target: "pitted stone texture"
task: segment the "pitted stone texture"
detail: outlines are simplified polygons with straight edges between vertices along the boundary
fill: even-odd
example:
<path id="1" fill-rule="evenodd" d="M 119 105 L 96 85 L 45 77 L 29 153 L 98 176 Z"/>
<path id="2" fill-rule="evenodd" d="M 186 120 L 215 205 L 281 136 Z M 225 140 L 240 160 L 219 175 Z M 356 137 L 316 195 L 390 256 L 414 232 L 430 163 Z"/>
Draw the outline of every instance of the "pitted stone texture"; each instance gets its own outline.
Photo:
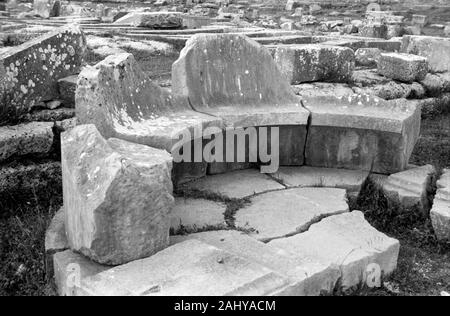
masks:
<path id="1" fill-rule="evenodd" d="M 267 175 L 260 173 L 258 170 L 250 169 L 248 170 L 236 171 L 224 174 L 208 176 L 202 179 L 186 184 L 185 189 L 199 191 L 201 192 L 217 194 L 232 199 L 240 199 L 264 192 L 284 189 L 285 187 L 275 181 Z"/>
<path id="2" fill-rule="evenodd" d="M 359 32 L 360 36 L 365 37 L 377 38 L 386 39 L 388 36 L 388 26 L 384 24 L 370 23 L 363 25 L 360 29 L 359 27 Z"/>
<path id="3" fill-rule="evenodd" d="M 101 265 L 92 261 L 85 257 L 70 250 L 56 253 L 53 257 L 54 273 L 54 278 L 57 291 L 59 296 L 76 296 L 80 295 L 79 289 L 81 280 L 109 269 L 110 267 Z"/>
<path id="4" fill-rule="evenodd" d="M 85 279 L 81 280 L 81 291 L 82 295 L 109 296 L 226 296 L 271 295 L 289 284 L 289 280 L 268 268 L 205 243 L 197 240 L 187 240 L 167 248 L 148 258 L 139 260 L 120 266 L 111 269 Z"/>
<path id="5" fill-rule="evenodd" d="M 355 65 L 355 56 L 353 50 L 349 48 L 326 45 L 313 44 L 309 45 L 292 45 L 280 46 L 276 48 L 274 55 L 275 62 L 282 73 L 291 84 L 297 84 L 305 82 L 323 81 L 340 82 L 345 82 L 349 80 L 354 69 Z"/>
<path id="6" fill-rule="evenodd" d="M 378 63 L 378 72 L 383 76 L 404 82 L 408 82 L 419 81 L 423 80 L 426 76 L 428 72 L 428 63 L 426 58 L 414 55 L 409 54 L 395 53 L 383 53 Z"/>
<path id="7" fill-rule="evenodd" d="M 55 214 L 46 232 L 45 237 L 45 258 L 46 278 L 49 279 L 53 278 L 54 274 L 53 259 L 54 254 L 68 249 L 69 245 L 67 240 L 64 223 L 65 217 L 63 207 Z"/>
<path id="8" fill-rule="evenodd" d="M 319 168 L 303 166 L 301 167 L 282 167 L 275 173 L 271 175 L 288 187 L 320 187 L 341 188 L 351 192 L 359 192 L 361 188 L 368 176 L 368 172 L 357 170 L 351 170 L 327 168 Z"/>
<path id="9" fill-rule="evenodd" d="M 378 74 L 376 70 L 357 70 L 353 72 L 353 73 L 351 81 L 354 85 L 360 87 L 364 87 L 376 85 L 382 85 L 387 83 L 391 81 L 387 78 Z"/>
<path id="10" fill-rule="evenodd" d="M 372 67 L 376 67 L 381 57 L 381 51 L 377 48 L 359 48 L 355 53 L 356 64 L 361 66 Z"/>
<path id="11" fill-rule="evenodd" d="M 421 83 L 426 90 L 428 96 L 433 96 L 438 97 L 442 95 L 443 93 L 447 93 L 450 92 L 450 72 L 445 72 L 447 73 L 430 74 L 426 74 L 428 75 L 421 81 Z"/>
<path id="12" fill-rule="evenodd" d="M 22 124 L 14 126 L 8 126 L 0 127 L 0 162 L 4 161 L 11 157 L 22 156 L 31 154 L 38 155 L 47 155 L 51 150 L 53 145 L 54 135 L 52 130 L 54 123 L 36 122 L 31 123 Z"/>
<path id="13" fill-rule="evenodd" d="M 273 240 L 268 244 L 293 255 L 301 254 L 328 263 L 332 262 L 339 266 L 341 271 L 340 288 L 345 291 L 350 290 L 354 287 L 366 283 L 369 277 L 373 277 L 369 269 L 371 264 L 377 264 L 381 269 L 382 275 L 386 276 L 392 273 L 396 268 L 400 245 L 397 240 L 390 238 L 374 229 L 364 218 L 363 212 L 356 211 L 348 213 L 329 217 L 310 227 L 308 231 L 288 238 Z"/>
<path id="14" fill-rule="evenodd" d="M 439 37 L 423 36 L 405 35 L 403 39 L 401 51 L 404 53 L 413 54 L 421 56 L 427 58 L 431 72 L 450 72 L 450 39 L 446 38 Z"/>
<path id="15" fill-rule="evenodd" d="M 159 12 L 131 12 L 116 21 L 114 24 L 127 25 L 138 27 L 142 27 L 156 29 L 181 28 L 183 21 L 182 14 L 179 12 L 165 12 L 161 11 Z"/>
<path id="16" fill-rule="evenodd" d="M 391 175 L 381 182 L 381 187 L 388 198 L 399 203 L 406 208 L 418 207 L 418 209 L 424 213 L 427 213 L 430 209 L 430 205 L 429 196 L 432 190 L 433 179 L 436 171 L 432 165 L 427 165 L 419 167 L 413 167 L 407 170 Z"/>
<path id="17" fill-rule="evenodd" d="M 274 239 L 289 236 L 306 231 L 311 225 L 328 216 L 344 213 L 350 211 L 346 199 L 346 191 L 342 189 L 326 188 L 296 188 L 261 194 L 251 199 L 251 204 L 239 210 L 235 216 L 235 227 L 252 230 L 251 236 L 261 241 L 265 242 Z"/>
<path id="18" fill-rule="evenodd" d="M 182 51 L 179 58 L 172 66 L 172 92 L 176 96 L 188 101 L 195 110 L 222 118 L 228 126 L 237 127 L 280 125 L 306 125 L 309 113 L 302 106 L 299 98 L 293 92 L 288 82 L 282 76 L 268 50 L 251 39 L 241 35 L 225 34 L 198 34 L 191 37 Z"/>
<path id="19" fill-rule="evenodd" d="M 289 279 L 289 285 L 278 291 L 277 295 L 304 296 L 316 296 L 322 294 L 331 294 L 340 276 L 340 271 L 336 265 L 316 261 L 315 258 L 309 258 L 301 254 L 291 257 L 285 256 L 276 248 L 258 241 L 238 231 L 214 231 L 194 234 L 183 236 L 176 236 L 171 239 L 171 243 L 178 243 L 187 240 L 196 239 L 233 254 L 271 269 L 284 276 Z"/>
<path id="20" fill-rule="evenodd" d="M 225 228 L 226 224 L 224 214 L 226 210 L 226 206 L 225 204 L 203 199 L 198 199 L 178 197 L 175 200 L 175 204 L 171 212 L 171 230 L 176 234 L 181 231 L 184 232 L 193 232 L 214 227 L 215 229 L 220 228 Z"/>
<path id="21" fill-rule="evenodd" d="M 76 103 L 77 117 L 79 124 L 94 124 L 105 138 L 113 137 L 165 150 L 171 152 L 181 136 L 184 143 L 192 140 L 195 128 L 199 128 L 200 132 L 211 126 L 222 127 L 221 120 L 205 114 L 194 112 L 188 103 L 178 102 L 174 100 L 168 91 L 155 84 L 143 73 L 135 59 L 130 53 L 110 56 L 93 67 L 86 67 L 79 76 L 76 94 Z"/>
<path id="22" fill-rule="evenodd" d="M 170 221 L 169 212 L 173 205 L 172 186 L 170 175 L 172 164 L 170 155 L 164 151 L 115 139 L 105 140 L 93 125 L 82 125 L 62 134 L 62 152 L 63 190 L 66 232 L 71 249 L 79 252 L 102 264 L 116 265 L 152 255 L 168 245 Z"/>
<path id="23" fill-rule="evenodd" d="M 30 110 L 34 106 L 40 102 L 55 99 L 58 95 L 58 87 L 57 80 L 78 73 L 83 62 L 86 47 L 84 35 L 78 27 L 70 26 L 47 34 L 16 47 L 12 47 L 0 52 L 0 125 L 15 121 Z"/>
<path id="24" fill-rule="evenodd" d="M 309 98 L 326 96 L 329 97 L 342 97 L 354 94 L 353 90 L 346 84 L 338 83 L 334 83 L 317 82 L 313 83 L 305 83 L 298 85 L 291 86 L 296 94 L 303 98 Z"/>
<path id="25" fill-rule="evenodd" d="M 449 242 L 450 240 L 450 169 L 444 169 L 443 173 L 441 177 L 437 182 L 438 189 L 436 194 L 431 212 L 431 218 L 434 230 L 436 235 L 438 239 L 442 241 Z"/>
<path id="26" fill-rule="evenodd" d="M 358 94 L 367 94 L 371 95 L 376 96 L 385 100 L 393 100 L 403 98 L 415 97 L 416 95 L 419 97 L 423 97 L 424 95 L 423 87 L 422 87 L 417 83 L 413 86 L 413 84 L 399 83 L 394 81 L 390 81 L 385 84 L 377 85 L 370 87 L 358 88 L 360 87 L 354 87 L 353 90 Z M 417 84 L 419 88 L 416 87 Z M 415 90 L 413 91 L 413 87 Z"/>
<path id="27" fill-rule="evenodd" d="M 345 98 L 315 98 L 302 101 L 306 108 L 311 111 L 311 119 L 306 148 L 306 165 L 316 167 L 355 169 L 387 174 L 398 172 L 405 169 L 419 135 L 420 129 L 420 107 L 403 99 L 386 101 L 366 95 L 356 95 Z"/>

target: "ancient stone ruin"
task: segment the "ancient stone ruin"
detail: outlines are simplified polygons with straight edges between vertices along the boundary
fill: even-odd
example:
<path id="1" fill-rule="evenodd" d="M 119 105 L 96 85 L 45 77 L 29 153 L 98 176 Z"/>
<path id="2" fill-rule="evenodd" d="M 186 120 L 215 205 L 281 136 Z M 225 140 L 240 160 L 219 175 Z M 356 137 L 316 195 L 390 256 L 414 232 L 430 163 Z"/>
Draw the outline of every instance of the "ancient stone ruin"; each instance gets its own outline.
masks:
<path id="1" fill-rule="evenodd" d="M 365 20 L 317 21 L 320 4 L 304 7 L 301 1 L 288 1 L 282 9 L 287 15 L 276 22 L 268 14 L 279 7 L 245 0 L 238 3 L 163 1 L 131 7 L 75 4 L 48 0 L 34 2 L 34 7 L 19 13 L 10 0 L 8 14 L 1 15 L 0 78 L 0 192 L 44 190 L 50 184 L 62 182 L 63 205 L 45 234 L 46 270 L 59 295 L 73 296 L 94 295 L 220 295 L 315 295 L 351 293 L 362 286 L 378 286 L 396 270 L 401 243 L 374 228 L 365 218 L 364 211 L 350 208 L 368 182 L 375 183 L 391 202 L 430 218 L 438 240 L 450 242 L 450 170 L 437 171 L 433 165 L 415 166 L 409 162 L 420 134 L 422 114 L 450 98 L 450 38 L 407 34 L 403 19 L 391 12 L 369 10 Z M 414 17 L 410 31 L 421 32 L 427 23 L 419 16 Z M 18 13 L 26 26 L 17 26 Z M 56 177 L 55 182 L 33 180 Z M 23 162 L 33 156 L 33 164 Z"/>

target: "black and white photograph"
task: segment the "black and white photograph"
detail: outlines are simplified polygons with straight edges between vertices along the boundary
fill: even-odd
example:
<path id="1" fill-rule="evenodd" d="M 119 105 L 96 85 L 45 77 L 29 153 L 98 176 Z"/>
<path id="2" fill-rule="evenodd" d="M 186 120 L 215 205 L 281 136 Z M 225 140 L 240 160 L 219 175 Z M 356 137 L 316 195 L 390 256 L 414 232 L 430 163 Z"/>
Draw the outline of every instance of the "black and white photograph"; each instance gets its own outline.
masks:
<path id="1" fill-rule="evenodd" d="M 296 304 L 292 297 L 319 296 L 450 296 L 450 0 L 0 0 L 0 296 L 129 296 L 150 297 L 152 307 L 175 313 L 268 312 L 284 314 Z"/>

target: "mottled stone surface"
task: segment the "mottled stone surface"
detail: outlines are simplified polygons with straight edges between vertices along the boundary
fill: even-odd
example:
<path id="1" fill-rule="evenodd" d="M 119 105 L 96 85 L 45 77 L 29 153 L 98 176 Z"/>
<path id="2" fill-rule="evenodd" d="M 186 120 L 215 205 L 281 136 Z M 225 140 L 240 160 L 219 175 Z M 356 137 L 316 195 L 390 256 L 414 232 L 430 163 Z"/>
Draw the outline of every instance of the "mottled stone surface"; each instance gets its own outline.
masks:
<path id="1" fill-rule="evenodd" d="M 403 40 L 401 51 L 404 53 L 413 54 L 421 56 L 427 58 L 430 67 L 430 71 L 435 72 L 446 72 L 450 71 L 450 39 L 446 38 L 438 37 L 422 36 L 404 35 Z"/>
<path id="2" fill-rule="evenodd" d="M 359 28 L 359 32 L 360 36 L 364 37 L 368 37 L 386 39 L 388 35 L 388 30 L 387 25 L 384 24 L 368 23 Z"/>
<path id="3" fill-rule="evenodd" d="M 432 165 L 425 165 L 425 166 L 409 168 L 408 170 L 393 174 L 386 178 L 385 181 L 381 181 L 381 187 L 388 198 L 406 208 L 416 207 L 425 214 L 430 210 L 430 195 L 432 191 L 433 180 L 436 170 Z"/>
<path id="4" fill-rule="evenodd" d="M 315 258 L 310 258 L 301 254 L 293 257 L 285 256 L 276 248 L 258 241 L 238 231 L 214 231 L 174 237 L 170 242 L 177 243 L 192 239 L 199 240 L 218 248 L 267 267 L 288 278 L 290 282 L 288 286 L 278 291 L 277 295 L 312 296 L 317 296 L 321 294 L 331 294 L 337 281 L 340 276 L 340 272 L 335 265 L 316 261 Z"/>
<path id="5" fill-rule="evenodd" d="M 53 123 L 39 122 L 34 122 L 12 126 L 8 126 L 0 127 L 0 162 L 9 159 L 7 158 L 22 156 L 31 154 L 44 156 L 50 152 L 53 146 L 54 136 L 52 129 L 54 124 Z"/>
<path id="6" fill-rule="evenodd" d="M 414 103 L 410 103 L 403 99 L 391 101 L 386 101 L 366 95 L 357 95 L 346 98 L 319 98 L 304 100 L 304 106 L 311 111 L 311 120 L 306 147 L 306 165 L 317 167 L 357 169 L 388 174 L 398 172 L 405 169 L 420 132 L 420 108 Z"/>
<path id="7" fill-rule="evenodd" d="M 54 275 L 53 257 L 55 253 L 61 252 L 68 249 L 69 245 L 67 239 L 65 230 L 64 219 L 65 217 L 63 208 L 61 208 L 55 215 L 46 231 L 45 238 L 45 261 L 46 277 L 49 281 Z"/>
<path id="8" fill-rule="evenodd" d="M 368 176 L 368 172 L 357 170 L 351 170 L 328 168 L 320 168 L 303 166 L 301 167 L 282 167 L 278 170 L 279 171 L 271 175 L 274 177 L 284 185 L 288 187 L 321 187 L 340 188 L 345 189 L 351 192 L 359 192 L 361 188 Z"/>
<path id="9" fill-rule="evenodd" d="M 235 225 L 239 228 L 251 230 L 250 235 L 258 240 L 266 242 L 278 238 L 289 236 L 306 231 L 313 224 L 328 216 L 348 212 L 349 208 L 346 201 L 346 191 L 342 189 L 326 188 L 295 188 L 280 191 L 265 193 L 251 198 L 251 204 L 239 210 L 235 216 Z"/>
<path id="10" fill-rule="evenodd" d="M 26 113 L 35 105 L 42 101 L 51 100 L 58 96 L 58 87 L 57 80 L 78 73 L 83 62 L 86 47 L 84 35 L 77 26 L 69 26 L 42 36 L 16 47 L 10 48 L 0 52 L 0 125 L 17 120 L 21 116 Z"/>
<path id="11" fill-rule="evenodd" d="M 224 214 L 226 210 L 226 206 L 225 204 L 203 199 L 198 199 L 178 197 L 175 200 L 175 204 L 171 212 L 171 229 L 175 234 L 179 232 L 194 232 L 205 229 L 214 227 L 216 229 L 222 227 L 226 227 L 225 218 Z"/>
<path id="12" fill-rule="evenodd" d="M 436 194 L 431 212 L 431 218 L 434 230 L 436 235 L 439 240 L 447 242 L 450 241 L 450 169 L 444 169 L 443 173 L 437 183 L 438 190 Z"/>
<path id="13" fill-rule="evenodd" d="M 191 37 L 182 51 L 179 58 L 172 66 L 172 90 L 174 95 L 188 101 L 195 110 L 223 118 L 226 124 L 236 127 L 279 125 L 306 125 L 308 113 L 301 105 L 300 100 L 293 92 L 287 80 L 283 78 L 268 50 L 251 39 L 241 35 L 225 34 L 198 34 Z"/>
<path id="14" fill-rule="evenodd" d="M 334 262 L 341 269 L 340 289 L 346 291 L 361 284 L 368 285 L 368 281 L 376 276 L 371 274 L 370 264 L 378 264 L 381 275 L 388 276 L 396 269 L 400 245 L 397 240 L 390 238 L 374 229 L 364 218 L 363 212 L 355 211 L 354 212 L 333 216 L 324 219 L 320 222 L 311 226 L 307 232 L 287 238 L 273 240 L 269 244 L 295 256 L 302 255 L 314 258 L 323 262 Z"/>
<path id="15" fill-rule="evenodd" d="M 142 27 L 154 29 L 158 29 L 179 28 L 182 26 L 183 22 L 182 14 L 179 12 L 131 12 L 128 14 L 117 20 L 114 24 L 128 25 L 138 27 Z"/>
<path id="16" fill-rule="evenodd" d="M 172 184 L 170 177 L 172 162 L 169 154 L 161 150 L 116 139 L 105 140 L 93 125 L 82 125 L 62 134 L 62 152 L 63 190 L 66 232 L 71 249 L 77 251 L 102 264 L 115 265 L 150 256 L 168 245 L 170 218 L 169 213 L 173 205 Z"/>
<path id="17" fill-rule="evenodd" d="M 352 76 L 351 81 L 355 86 L 362 87 L 385 84 L 391 81 L 387 78 L 378 74 L 376 70 L 357 70 L 353 72 Z"/>
<path id="18" fill-rule="evenodd" d="M 277 47 L 274 56 L 275 61 L 278 67 L 287 80 L 292 84 L 298 84 L 304 82 L 322 81 L 341 82 L 346 82 L 350 78 L 355 66 L 355 56 L 353 50 L 349 48 L 326 45 L 312 44 L 310 45 L 287 45 Z"/>
<path id="19" fill-rule="evenodd" d="M 427 74 L 425 78 L 421 82 L 421 83 L 425 89 L 428 96 L 438 97 L 445 93 L 450 92 L 450 71 L 445 73 L 431 74 L 432 73 Z"/>
<path id="20" fill-rule="evenodd" d="M 210 126 L 222 127 L 221 119 L 193 111 L 187 102 L 174 100 L 169 92 L 152 82 L 142 71 L 139 65 L 130 53 L 110 56 L 93 67 L 87 67 L 80 73 L 76 93 L 76 107 L 79 124 L 94 124 L 105 138 L 113 137 L 157 148 L 164 149 L 170 152 L 180 139 L 184 142 L 191 141 L 195 136 L 195 129 L 199 127 L 200 133 Z"/>
<path id="21" fill-rule="evenodd" d="M 205 193 L 211 193 L 218 194 L 225 197 L 239 199 L 251 196 L 260 193 L 268 191 L 284 189 L 285 187 L 281 185 L 267 175 L 260 173 L 258 170 L 251 169 L 247 170 L 235 171 L 230 173 L 208 176 L 199 180 L 186 184 L 185 189 L 199 191 Z"/>
<path id="22" fill-rule="evenodd" d="M 58 82 L 59 96 L 60 98 L 63 102 L 65 107 L 72 108 L 76 107 L 75 106 L 75 95 L 78 77 L 78 75 L 75 75 L 60 79 Z"/>
<path id="23" fill-rule="evenodd" d="M 135 261 L 103 272 L 88 278 L 82 279 L 80 292 L 84 295 L 143 296 L 205 296 L 231 296 L 270 295 L 290 284 L 289 280 L 268 268 L 198 240 L 188 240 L 169 247 L 148 258 Z"/>
<path id="24" fill-rule="evenodd" d="M 357 65 L 369 67 L 376 67 L 379 60 L 380 60 L 381 56 L 381 51 L 377 48 L 359 48 L 355 53 L 356 66 Z"/>
<path id="25" fill-rule="evenodd" d="M 395 53 L 383 53 L 378 63 L 378 72 L 383 76 L 404 82 L 420 81 L 424 79 L 428 72 L 428 63 L 426 58 L 414 55 L 409 54 Z"/>
<path id="26" fill-rule="evenodd" d="M 292 86 L 296 94 L 303 98 L 307 98 L 325 96 L 332 97 L 330 96 L 337 97 L 346 96 L 354 94 L 353 90 L 351 89 L 349 85 L 342 83 L 335 83 L 317 82 L 312 83 L 305 83 L 297 85 Z"/>

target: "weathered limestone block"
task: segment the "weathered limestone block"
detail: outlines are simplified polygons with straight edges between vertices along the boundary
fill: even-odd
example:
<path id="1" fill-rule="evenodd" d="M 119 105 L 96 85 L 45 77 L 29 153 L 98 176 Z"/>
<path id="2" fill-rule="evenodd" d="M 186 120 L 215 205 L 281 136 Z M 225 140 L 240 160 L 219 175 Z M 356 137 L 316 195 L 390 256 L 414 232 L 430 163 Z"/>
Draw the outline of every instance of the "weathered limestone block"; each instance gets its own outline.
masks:
<path id="1" fill-rule="evenodd" d="M 426 90 L 428 96 L 438 97 L 445 93 L 450 92 L 450 71 L 445 73 L 431 74 L 432 73 L 427 74 L 425 78 L 420 82 Z"/>
<path id="2" fill-rule="evenodd" d="M 183 18 L 181 12 L 130 12 L 130 13 L 117 20 L 114 24 L 127 25 L 138 27 L 142 27 L 156 29 L 181 28 L 183 22 Z"/>
<path id="3" fill-rule="evenodd" d="M 387 25 L 383 24 L 369 23 L 370 24 L 366 24 L 359 28 L 359 32 L 360 36 L 365 37 L 377 38 L 386 39 L 388 35 L 388 29 Z"/>
<path id="4" fill-rule="evenodd" d="M 381 57 L 381 51 L 377 48 L 360 48 L 355 52 L 356 64 L 357 65 L 369 67 L 376 67 Z"/>
<path id="5" fill-rule="evenodd" d="M 34 0 L 33 2 L 33 6 L 34 14 L 46 19 L 52 17 L 57 17 L 60 15 L 61 3 L 59 0 Z"/>
<path id="6" fill-rule="evenodd" d="M 430 68 L 431 72 L 450 72 L 450 39 L 446 38 L 425 36 L 419 36 L 405 35 L 403 39 L 401 51 L 404 53 L 418 55 L 427 58 Z"/>
<path id="7" fill-rule="evenodd" d="M 273 240 L 269 244 L 282 250 L 287 254 L 295 256 L 302 255 L 314 258 L 322 262 L 332 262 L 339 266 L 341 273 L 341 277 L 339 285 L 341 290 L 348 291 L 359 285 L 381 286 L 380 277 L 390 275 L 396 268 L 400 245 L 397 240 L 390 238 L 374 229 L 364 218 L 363 212 L 355 211 L 354 212 L 333 216 L 324 219 L 320 222 L 311 226 L 307 232 L 287 238 Z M 372 272 L 375 267 L 375 273 Z"/>
<path id="8" fill-rule="evenodd" d="M 387 83 L 391 81 L 387 78 L 378 74 L 377 71 L 373 70 L 357 70 L 353 72 L 351 82 L 356 86 L 361 87 L 365 87 L 369 86 L 386 84 Z"/>
<path id="9" fill-rule="evenodd" d="M 16 47 L 10 48 L 0 52 L 0 125 L 16 120 L 22 115 L 26 113 L 35 105 L 42 101 L 56 99 L 58 95 L 58 87 L 57 80 L 78 73 L 82 64 L 86 47 L 84 35 L 77 26 L 70 26 L 35 39 Z"/>
<path id="10" fill-rule="evenodd" d="M 367 95 L 356 95 L 345 98 L 317 98 L 304 100 L 304 105 L 311 113 L 311 120 L 305 152 L 306 158 L 305 164 L 309 166 L 335 168 L 357 169 L 379 173 L 389 174 L 405 170 L 420 132 L 420 107 L 403 99 L 387 101 Z"/>
<path id="11" fill-rule="evenodd" d="M 437 238 L 441 241 L 450 242 L 450 169 L 444 169 L 443 173 L 437 184 L 438 189 L 436 194 L 431 212 L 431 218 L 433 227 Z"/>
<path id="12" fill-rule="evenodd" d="M 55 215 L 52 220 L 46 232 L 45 237 L 45 262 L 46 276 L 47 280 L 51 280 L 54 276 L 54 271 L 53 260 L 54 254 L 67 250 L 69 246 L 66 235 L 64 221 L 65 219 L 64 210 L 62 207 Z"/>
<path id="13" fill-rule="evenodd" d="M 170 175 L 172 164 L 170 155 L 164 151 L 115 139 L 105 140 L 93 125 L 82 125 L 62 134 L 62 151 L 63 187 L 66 232 L 71 249 L 80 252 L 93 260 L 102 264 L 115 265 L 150 256 L 168 245 L 170 221 L 169 213 L 173 205 L 172 186 Z"/>
<path id="14" fill-rule="evenodd" d="M 265 193 L 251 198 L 251 204 L 239 210 L 235 216 L 235 223 L 236 227 L 249 230 L 251 236 L 261 241 L 266 242 L 278 238 L 289 236 L 306 231 L 313 224 L 328 216 L 344 213 L 350 211 L 346 199 L 346 191 L 342 189 L 328 188 L 294 188 L 291 189 Z"/>
<path id="15" fill-rule="evenodd" d="M 53 123 L 39 122 L 32 122 L 30 123 L 22 124 L 14 126 L 6 126 L 0 127 L 0 162 L 6 160 L 11 157 L 18 156 L 22 156 L 32 154 L 44 156 L 50 152 L 52 148 L 54 140 L 53 128 L 54 124 Z"/>
<path id="16" fill-rule="evenodd" d="M 423 87 L 422 89 L 419 83 L 419 89 L 411 84 L 399 83 L 394 81 L 390 81 L 385 84 L 376 85 L 371 87 L 358 88 L 360 87 L 354 87 L 353 90 L 356 94 L 366 94 L 376 96 L 382 99 L 387 100 L 391 100 L 403 98 L 407 98 L 411 97 L 418 96 L 419 98 L 424 96 Z M 414 92 L 412 91 L 414 87 Z"/>
<path id="17" fill-rule="evenodd" d="M 285 256 L 276 248 L 258 241 L 238 231 L 214 231 L 181 236 L 174 236 L 170 242 L 177 243 L 187 240 L 198 240 L 256 263 L 260 264 L 288 278 L 290 283 L 287 287 L 280 289 L 276 295 L 307 296 L 317 296 L 323 294 L 331 294 L 340 275 L 340 271 L 335 265 L 324 262 L 315 261 L 315 258 L 309 258 L 300 254 L 294 257 Z"/>
<path id="18" fill-rule="evenodd" d="M 349 85 L 342 83 L 335 83 L 317 82 L 312 83 L 305 83 L 298 85 L 291 86 L 296 94 L 303 98 L 308 98 L 324 96 L 335 97 L 346 96 L 354 94 L 353 90 Z"/>
<path id="19" fill-rule="evenodd" d="M 381 182 L 381 187 L 385 194 L 388 198 L 406 208 L 416 207 L 425 214 L 430 210 L 430 195 L 432 190 L 431 188 L 436 171 L 432 165 L 427 165 L 420 167 L 414 167 L 404 171 L 397 173 L 391 175 Z"/>
<path id="20" fill-rule="evenodd" d="M 426 58 L 414 55 L 409 54 L 395 53 L 385 53 L 381 54 L 381 58 L 378 63 L 378 71 L 381 75 L 397 80 L 404 82 L 408 82 L 419 81 L 423 80 L 426 76 L 428 72 L 428 63 Z"/>
<path id="21" fill-rule="evenodd" d="M 182 233 L 189 232 L 194 232 L 214 227 L 216 229 L 221 227 L 225 228 L 226 226 L 224 214 L 226 210 L 226 206 L 225 204 L 203 199 L 198 199 L 178 197 L 175 200 L 175 204 L 171 213 L 171 230 L 176 234 L 181 231 Z"/>
<path id="22" fill-rule="evenodd" d="M 293 92 L 288 82 L 282 76 L 268 50 L 251 39 L 241 35 L 225 34 L 198 34 L 191 37 L 182 51 L 179 59 L 172 65 L 172 91 L 175 96 L 188 100 L 195 110 L 222 118 L 226 124 L 235 127 L 264 126 L 291 125 L 306 125 L 309 113 L 301 105 L 300 100 Z"/>
<path id="23" fill-rule="evenodd" d="M 222 127 L 221 119 L 193 111 L 186 100 L 174 100 L 169 92 L 155 84 L 143 73 L 135 59 L 130 53 L 110 56 L 93 67 L 87 67 L 80 73 L 77 85 L 76 98 L 77 117 L 79 124 L 95 124 L 101 134 L 106 138 L 113 137 L 165 150 L 169 152 L 178 148 L 174 148 L 181 136 L 184 143 L 206 135 L 201 133 L 208 127 Z M 200 131 L 199 136 L 195 131 Z"/>
<path id="24" fill-rule="evenodd" d="M 65 107 L 72 108 L 76 107 L 75 106 L 75 95 L 78 77 L 78 75 L 74 75 L 59 80 L 58 83 L 59 94 L 60 98 L 63 102 Z"/>
<path id="25" fill-rule="evenodd" d="M 353 50 L 349 48 L 326 45 L 313 44 L 309 45 L 302 45 L 280 46 L 276 49 L 274 56 L 275 61 L 282 74 L 289 80 L 291 84 L 298 84 L 304 82 L 322 81 L 341 82 L 346 82 L 350 78 L 355 66 L 355 58 Z"/>
<path id="26" fill-rule="evenodd" d="M 252 262 L 234 254 L 197 240 L 187 240 L 167 248 L 148 258 L 139 260 L 111 269 L 81 280 L 80 295 L 108 296 L 224 296 L 273 295 L 290 284 L 289 279 L 260 264 Z"/>
<path id="27" fill-rule="evenodd" d="M 269 191 L 284 189 L 285 187 L 277 182 L 267 175 L 261 173 L 257 170 L 248 170 L 236 171 L 224 174 L 209 176 L 187 184 L 185 188 L 191 190 L 202 192 L 205 194 L 210 193 L 216 194 L 233 199 L 242 199 L 257 194 Z"/>

